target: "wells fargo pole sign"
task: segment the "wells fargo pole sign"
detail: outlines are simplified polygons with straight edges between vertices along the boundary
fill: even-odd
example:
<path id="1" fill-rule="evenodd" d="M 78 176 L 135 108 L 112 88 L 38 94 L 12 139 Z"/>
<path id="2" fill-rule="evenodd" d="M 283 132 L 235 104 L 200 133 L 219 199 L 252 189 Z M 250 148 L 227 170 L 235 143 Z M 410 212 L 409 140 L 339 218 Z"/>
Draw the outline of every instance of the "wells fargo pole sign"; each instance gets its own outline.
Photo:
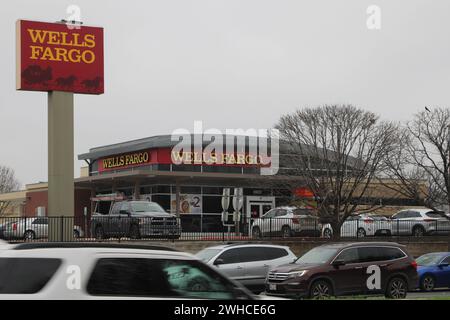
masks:
<path id="1" fill-rule="evenodd" d="M 93 27 L 68 25 L 63 23 L 50 23 L 22 20 L 18 20 L 16 24 L 16 59 L 17 71 L 16 86 L 17 90 L 36 91 L 48 92 L 48 199 L 49 241 L 61 241 L 70 240 L 73 235 L 74 197 L 74 108 L 73 93 L 92 94 L 100 94 L 104 93 L 103 34 L 103 28 Z M 52 217 L 64 217 L 61 219 L 52 219 Z"/>

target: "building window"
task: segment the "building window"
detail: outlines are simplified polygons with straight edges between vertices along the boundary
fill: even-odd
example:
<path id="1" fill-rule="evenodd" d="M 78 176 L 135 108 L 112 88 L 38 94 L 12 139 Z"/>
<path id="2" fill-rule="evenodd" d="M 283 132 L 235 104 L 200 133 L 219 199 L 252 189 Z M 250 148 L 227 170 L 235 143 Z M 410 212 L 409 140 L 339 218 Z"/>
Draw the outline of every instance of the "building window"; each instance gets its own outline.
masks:
<path id="1" fill-rule="evenodd" d="M 221 199 L 223 199 L 219 196 L 211 196 L 203 195 L 203 212 L 206 213 L 221 213 L 223 210 L 221 204 Z M 230 206 L 231 208 L 231 204 L 230 202 Z"/>

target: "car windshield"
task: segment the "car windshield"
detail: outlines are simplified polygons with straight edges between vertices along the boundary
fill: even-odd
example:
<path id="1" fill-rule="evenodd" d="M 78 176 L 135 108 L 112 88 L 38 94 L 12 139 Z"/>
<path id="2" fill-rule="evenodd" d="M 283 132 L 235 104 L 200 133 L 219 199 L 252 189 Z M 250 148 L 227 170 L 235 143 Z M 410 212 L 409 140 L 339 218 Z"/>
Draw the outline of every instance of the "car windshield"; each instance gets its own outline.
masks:
<path id="1" fill-rule="evenodd" d="M 323 247 L 317 247 L 313 249 L 312 249 L 302 256 L 295 261 L 296 264 L 323 264 L 327 262 L 336 254 L 338 250 L 337 248 Z"/>
<path id="2" fill-rule="evenodd" d="M 204 262 L 208 262 L 210 260 L 215 256 L 222 250 L 220 249 L 203 249 L 196 254 L 196 258 L 197 257 Z"/>
<path id="3" fill-rule="evenodd" d="M 443 256 L 442 254 L 436 253 L 430 253 L 432 254 L 427 254 L 423 255 L 416 259 L 416 261 L 417 265 L 422 266 L 430 266 L 435 265 L 440 262 Z"/>
<path id="4" fill-rule="evenodd" d="M 154 212 L 165 213 L 164 209 L 159 205 L 157 203 L 149 202 L 132 202 L 131 204 L 131 208 L 133 212 L 143 212 L 141 213 L 148 212 Z"/>

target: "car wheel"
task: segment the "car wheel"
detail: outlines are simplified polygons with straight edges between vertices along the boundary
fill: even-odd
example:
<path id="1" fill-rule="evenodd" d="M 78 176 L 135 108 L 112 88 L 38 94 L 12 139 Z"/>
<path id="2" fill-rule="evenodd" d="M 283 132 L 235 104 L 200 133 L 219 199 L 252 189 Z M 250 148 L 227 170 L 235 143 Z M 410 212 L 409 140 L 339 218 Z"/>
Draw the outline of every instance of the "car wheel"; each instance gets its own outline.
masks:
<path id="1" fill-rule="evenodd" d="M 309 293 L 309 298 L 314 299 L 323 299 L 331 297 L 333 294 L 331 285 L 326 281 L 322 280 L 316 280 L 311 286 Z"/>
<path id="2" fill-rule="evenodd" d="M 99 240 L 104 239 L 105 237 L 104 231 L 102 226 L 97 226 L 95 229 L 95 238 Z"/>
<path id="3" fill-rule="evenodd" d="M 397 277 L 395 277 L 389 281 L 385 294 L 386 298 L 395 299 L 402 299 L 406 298 L 407 294 L 407 284 L 405 280 L 401 278 Z"/>
<path id="4" fill-rule="evenodd" d="M 283 226 L 281 231 L 282 233 L 282 237 L 285 238 L 291 237 L 292 233 L 291 235 L 291 228 L 288 226 Z"/>
<path id="5" fill-rule="evenodd" d="M 133 224 L 130 228 L 129 237 L 132 239 L 138 239 L 140 238 L 140 234 L 139 227 L 137 225 Z"/>
<path id="6" fill-rule="evenodd" d="M 435 284 L 435 279 L 431 275 L 427 275 L 423 277 L 420 283 L 420 288 L 425 291 L 429 292 L 434 290 Z"/>
<path id="7" fill-rule="evenodd" d="M 332 237 L 332 233 L 331 229 L 327 228 L 326 228 L 323 233 L 323 237 L 326 238 L 330 239 Z"/>
<path id="8" fill-rule="evenodd" d="M 24 239 L 27 240 L 34 240 L 36 237 L 35 233 L 33 233 L 35 232 L 31 230 L 27 230 L 24 234 Z"/>
<path id="9" fill-rule="evenodd" d="M 262 235 L 261 231 L 259 227 L 253 227 L 252 230 L 252 238 L 260 239 L 262 236 Z"/>
<path id="10" fill-rule="evenodd" d="M 366 236 L 366 232 L 364 228 L 359 228 L 357 231 L 357 238 L 364 238 Z"/>
<path id="11" fill-rule="evenodd" d="M 412 231 L 413 236 L 416 237 L 420 237 L 424 236 L 425 232 L 424 228 L 420 226 L 415 226 Z"/>
<path id="12" fill-rule="evenodd" d="M 74 230 L 73 233 L 73 237 L 74 239 L 78 239 L 80 236 L 80 234 L 78 230 Z"/>

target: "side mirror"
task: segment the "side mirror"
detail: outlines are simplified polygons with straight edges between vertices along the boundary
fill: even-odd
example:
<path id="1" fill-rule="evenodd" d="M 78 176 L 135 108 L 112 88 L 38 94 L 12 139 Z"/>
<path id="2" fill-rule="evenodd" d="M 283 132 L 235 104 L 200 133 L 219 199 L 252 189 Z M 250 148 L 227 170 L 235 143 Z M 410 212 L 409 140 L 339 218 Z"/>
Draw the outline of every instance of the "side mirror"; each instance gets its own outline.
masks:
<path id="1" fill-rule="evenodd" d="M 439 264 L 439 268 L 449 267 L 449 263 L 445 262 Z"/>
<path id="2" fill-rule="evenodd" d="M 217 266 L 218 265 L 224 264 L 224 260 L 220 258 L 219 258 L 215 260 L 213 264 Z"/>
<path id="3" fill-rule="evenodd" d="M 345 261 L 343 260 L 335 260 L 335 262 L 334 260 L 332 264 L 333 266 L 333 267 L 337 268 L 341 266 L 344 266 L 345 265 Z"/>

